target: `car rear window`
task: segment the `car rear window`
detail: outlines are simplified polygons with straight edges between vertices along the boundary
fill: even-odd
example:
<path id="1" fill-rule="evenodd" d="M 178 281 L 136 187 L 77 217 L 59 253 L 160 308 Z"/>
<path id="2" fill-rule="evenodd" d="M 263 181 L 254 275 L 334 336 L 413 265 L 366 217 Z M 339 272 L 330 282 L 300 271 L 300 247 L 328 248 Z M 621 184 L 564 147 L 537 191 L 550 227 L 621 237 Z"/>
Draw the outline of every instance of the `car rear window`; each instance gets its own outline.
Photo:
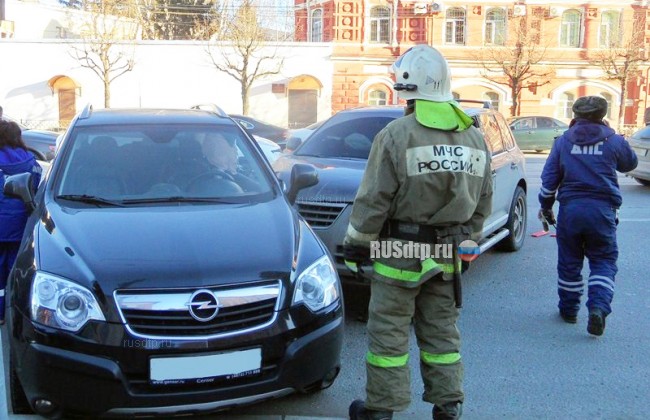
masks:
<path id="1" fill-rule="evenodd" d="M 342 120 L 323 127 L 310 136 L 302 146 L 295 153 L 295 155 L 302 156 L 312 156 L 330 158 L 367 159 L 371 148 L 372 143 L 377 133 L 395 118 L 383 116 L 376 116 L 372 117 L 362 117 L 351 120 Z"/>
<path id="2" fill-rule="evenodd" d="M 272 189 L 267 172 L 255 150 L 239 128 L 235 127 L 208 125 L 204 126 L 166 125 L 129 125 L 124 127 L 102 126 L 77 128 L 66 142 L 66 148 L 62 151 L 61 174 L 57 176 L 56 195 L 73 196 L 85 195 L 121 201 L 153 200 L 174 197 L 197 198 L 254 197 L 270 193 Z M 229 162 L 234 162 L 225 175 L 221 174 L 209 161 L 207 145 L 216 135 L 222 136 L 223 143 L 228 145 Z"/>

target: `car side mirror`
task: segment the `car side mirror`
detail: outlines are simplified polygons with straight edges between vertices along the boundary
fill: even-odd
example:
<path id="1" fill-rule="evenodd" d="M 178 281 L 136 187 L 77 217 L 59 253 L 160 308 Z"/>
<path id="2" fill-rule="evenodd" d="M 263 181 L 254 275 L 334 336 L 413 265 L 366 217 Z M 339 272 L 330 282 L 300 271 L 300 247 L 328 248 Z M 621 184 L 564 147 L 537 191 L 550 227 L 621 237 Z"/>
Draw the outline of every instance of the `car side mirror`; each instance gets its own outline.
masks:
<path id="1" fill-rule="evenodd" d="M 5 196 L 17 198 L 24 202 L 30 212 L 34 210 L 35 208 L 34 200 L 35 192 L 32 186 L 32 174 L 27 172 L 6 177 L 3 190 Z"/>
<path id="2" fill-rule="evenodd" d="M 314 166 L 307 164 L 297 164 L 292 167 L 290 178 L 290 185 L 287 193 L 287 197 L 291 205 L 295 203 L 299 191 L 306 188 L 316 185 L 319 181 L 318 172 Z"/>
<path id="3" fill-rule="evenodd" d="M 302 140 L 298 137 L 290 137 L 287 142 L 285 146 L 285 150 L 288 151 L 293 151 L 299 147 L 302 143 Z"/>

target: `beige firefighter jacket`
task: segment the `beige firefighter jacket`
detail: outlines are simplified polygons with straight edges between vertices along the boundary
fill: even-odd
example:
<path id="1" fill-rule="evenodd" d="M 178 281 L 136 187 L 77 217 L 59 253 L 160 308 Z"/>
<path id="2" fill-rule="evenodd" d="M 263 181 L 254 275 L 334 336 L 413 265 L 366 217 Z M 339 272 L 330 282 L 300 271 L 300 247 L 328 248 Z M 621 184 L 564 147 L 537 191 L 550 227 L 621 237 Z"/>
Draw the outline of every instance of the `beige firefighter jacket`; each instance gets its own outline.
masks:
<path id="1" fill-rule="evenodd" d="M 392 219 L 404 222 L 436 226 L 463 225 L 468 226 L 474 240 L 478 240 L 485 218 L 491 213 L 492 186 L 490 154 L 480 131 L 473 126 L 463 132 L 450 132 L 427 128 L 416 121 L 414 113 L 393 121 L 378 133 L 374 140 L 363 179 L 355 199 L 344 243 L 369 247 L 371 241 L 377 240 L 385 222 Z M 390 258 L 378 261 L 400 269 L 420 271 L 422 262 L 417 259 Z M 435 270 L 430 274 L 435 275 L 442 270 Z M 411 281 L 414 286 L 422 281 Z"/>

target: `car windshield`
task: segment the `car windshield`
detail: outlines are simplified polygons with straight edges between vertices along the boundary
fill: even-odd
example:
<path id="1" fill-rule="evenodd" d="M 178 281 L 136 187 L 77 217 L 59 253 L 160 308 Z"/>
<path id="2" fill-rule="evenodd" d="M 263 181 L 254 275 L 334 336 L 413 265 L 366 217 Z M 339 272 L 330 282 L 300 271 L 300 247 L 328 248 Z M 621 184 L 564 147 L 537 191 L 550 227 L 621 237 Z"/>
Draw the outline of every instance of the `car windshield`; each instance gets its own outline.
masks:
<path id="1" fill-rule="evenodd" d="M 395 119 L 394 117 L 380 116 L 374 116 L 372 117 L 362 117 L 351 120 L 342 120 L 336 123 L 331 123 L 327 126 L 323 126 L 319 131 L 313 133 L 305 142 L 294 154 L 300 156 L 312 156 L 330 158 L 367 159 L 369 154 L 372 143 L 376 134 L 390 122 Z"/>
<path id="2" fill-rule="evenodd" d="M 76 129 L 66 141 L 66 149 L 62 149 L 60 175 L 56 175 L 55 194 L 58 199 L 97 204 L 129 205 L 141 203 L 233 202 L 237 203 L 257 201 L 271 196 L 272 188 L 266 172 L 248 140 L 239 128 L 210 125 L 203 126 L 161 125 L 129 125 L 120 128 L 115 126 L 81 127 Z"/>

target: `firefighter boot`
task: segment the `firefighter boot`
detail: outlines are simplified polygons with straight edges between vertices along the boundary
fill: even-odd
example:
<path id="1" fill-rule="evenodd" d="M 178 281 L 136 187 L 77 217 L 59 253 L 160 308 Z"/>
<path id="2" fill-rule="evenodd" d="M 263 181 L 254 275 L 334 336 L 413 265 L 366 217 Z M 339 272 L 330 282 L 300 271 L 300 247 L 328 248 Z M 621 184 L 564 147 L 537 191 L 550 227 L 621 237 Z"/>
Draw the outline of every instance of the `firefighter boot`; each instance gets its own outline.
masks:
<path id="1" fill-rule="evenodd" d="M 365 404 L 363 400 L 356 400 L 352 402 L 349 408 L 349 414 L 350 420 L 393 420 L 393 412 L 389 411 L 378 411 L 374 410 L 366 409 Z"/>
<path id="2" fill-rule="evenodd" d="M 603 311 L 597 308 L 592 308 L 589 312 L 588 326 L 587 329 L 589 333 L 596 336 L 600 336 L 603 334 L 605 327 L 605 318 L 606 316 Z"/>
<path id="3" fill-rule="evenodd" d="M 462 412 L 462 402 L 450 402 L 452 403 L 447 403 L 440 406 L 434 405 L 433 410 L 433 420 L 455 420 L 460 419 Z"/>

